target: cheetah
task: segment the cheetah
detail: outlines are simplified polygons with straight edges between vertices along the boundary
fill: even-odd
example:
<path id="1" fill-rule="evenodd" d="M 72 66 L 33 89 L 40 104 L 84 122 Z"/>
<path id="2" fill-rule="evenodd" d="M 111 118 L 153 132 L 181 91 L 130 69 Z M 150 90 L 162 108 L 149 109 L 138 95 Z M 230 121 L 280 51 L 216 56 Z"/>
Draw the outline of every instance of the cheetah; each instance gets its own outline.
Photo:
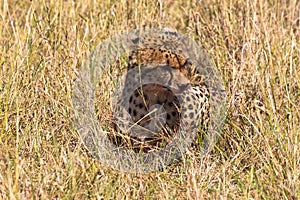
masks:
<path id="1" fill-rule="evenodd" d="M 129 145 L 132 145 L 133 149 L 139 151 L 143 148 L 143 151 L 148 151 L 154 147 L 162 146 L 161 143 L 168 144 L 179 130 L 187 132 L 192 129 L 199 129 L 199 132 L 206 132 L 208 128 L 209 116 L 209 92 L 204 83 L 196 85 L 190 82 L 191 76 L 190 66 L 193 64 L 190 61 L 181 55 L 169 50 L 167 50 L 162 47 L 149 47 L 130 52 L 127 62 L 127 70 L 125 85 L 122 92 L 122 98 L 127 97 L 124 101 L 128 103 L 126 111 L 129 113 L 129 119 L 132 123 L 126 128 L 123 127 L 123 132 L 127 132 L 131 140 Z M 127 71 L 134 71 L 131 73 Z"/>
<path id="2" fill-rule="evenodd" d="M 101 43 L 95 50 L 86 62 L 82 64 L 81 70 L 75 84 L 73 94 L 75 114 L 75 123 L 86 148 L 96 157 L 103 162 L 116 169 L 129 172 L 138 172 L 143 173 L 162 169 L 178 160 L 195 139 L 197 135 L 203 136 L 202 149 L 201 155 L 210 152 L 221 131 L 226 112 L 226 95 L 224 83 L 219 72 L 207 53 L 193 41 L 176 31 L 165 29 L 159 30 L 147 29 L 145 30 L 134 30 L 119 34 Z M 95 116 L 94 99 L 95 95 L 95 85 L 100 82 L 99 76 L 107 70 L 117 72 L 117 80 L 112 80 L 118 84 L 112 89 L 110 106 L 114 117 L 113 127 L 116 133 L 120 133 L 120 140 L 105 127 L 100 127 Z M 129 144 L 124 148 L 123 143 Z"/>

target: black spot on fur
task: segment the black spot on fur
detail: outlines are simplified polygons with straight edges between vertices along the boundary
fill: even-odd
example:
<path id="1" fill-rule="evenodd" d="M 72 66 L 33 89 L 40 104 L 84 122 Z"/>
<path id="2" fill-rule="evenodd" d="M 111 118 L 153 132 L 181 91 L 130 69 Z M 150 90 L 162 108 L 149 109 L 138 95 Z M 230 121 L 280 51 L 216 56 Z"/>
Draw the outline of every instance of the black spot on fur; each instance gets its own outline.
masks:
<path id="1" fill-rule="evenodd" d="M 194 128 L 195 128 L 195 122 L 193 120 L 191 123 L 191 127 Z"/>
<path id="2" fill-rule="evenodd" d="M 144 98 L 146 100 L 148 100 L 148 97 L 145 93 Z"/>
<path id="3" fill-rule="evenodd" d="M 196 96 L 199 98 L 203 98 L 203 93 L 196 93 Z"/>
<path id="4" fill-rule="evenodd" d="M 201 113 L 201 116 L 204 116 L 204 111 L 202 109 L 200 113 Z"/>
<path id="5" fill-rule="evenodd" d="M 138 105 L 140 109 L 141 108 L 143 107 L 143 103 L 141 103 Z"/>
<path id="6" fill-rule="evenodd" d="M 194 113 L 192 111 L 190 114 L 189 112 L 189 117 L 192 118 L 194 117 Z"/>
<path id="7" fill-rule="evenodd" d="M 139 38 L 135 38 L 137 39 L 133 39 L 132 41 L 135 45 L 136 44 L 139 42 Z"/>
<path id="8" fill-rule="evenodd" d="M 170 120 L 171 118 L 170 114 L 167 114 L 167 120 Z"/>

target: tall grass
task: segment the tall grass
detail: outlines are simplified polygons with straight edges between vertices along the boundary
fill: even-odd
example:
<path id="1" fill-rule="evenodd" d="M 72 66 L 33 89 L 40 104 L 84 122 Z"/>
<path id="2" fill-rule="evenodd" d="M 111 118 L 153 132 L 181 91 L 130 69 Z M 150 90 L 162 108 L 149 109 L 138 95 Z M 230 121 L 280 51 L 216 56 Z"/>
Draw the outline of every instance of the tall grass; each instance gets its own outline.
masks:
<path id="1" fill-rule="evenodd" d="M 265 1 L 261 0 L 229 1 L 214 0 L 210 1 L 108 1 L 19 1 L 1 0 L 0 5 L 0 175 L 0 197 L 6 199 L 59 199 L 63 198 L 124 199 L 216 199 L 300 199 L 300 64 L 300 1 Z M 192 38 L 210 53 L 222 75 L 228 92 L 228 115 L 222 136 L 210 156 L 204 159 L 197 157 L 197 152 L 191 151 L 183 162 L 173 165 L 163 172 L 155 172 L 148 174 L 126 174 L 110 169 L 91 157 L 80 141 L 72 121 L 72 85 L 82 61 L 97 44 L 111 35 L 125 30 L 142 27 L 162 28 L 167 27 L 174 28 Z"/>

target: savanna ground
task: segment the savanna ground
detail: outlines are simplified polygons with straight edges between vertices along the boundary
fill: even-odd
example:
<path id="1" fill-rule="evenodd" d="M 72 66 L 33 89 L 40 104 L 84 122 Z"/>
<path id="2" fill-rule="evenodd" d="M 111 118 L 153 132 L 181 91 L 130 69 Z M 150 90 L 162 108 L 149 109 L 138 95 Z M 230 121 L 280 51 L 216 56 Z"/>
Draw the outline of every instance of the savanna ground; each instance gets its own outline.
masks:
<path id="1" fill-rule="evenodd" d="M 0 152 L 0 198 L 9 199 L 87 199 L 210 199 L 300 199 L 300 65 L 300 2 L 295 0 L 285 1 L 244 0 L 208 1 L 113 1 L 109 0 L 101 1 L 13 1 L 1 0 L 0 5 Z M 82 60 L 88 55 L 99 42 L 118 32 L 141 27 L 149 27 L 156 28 L 171 27 L 192 38 L 209 52 L 222 75 L 228 92 L 227 118 L 224 127 L 223 134 L 208 158 L 198 158 L 196 152 L 191 152 L 181 164 L 171 166 L 164 171 L 147 174 L 128 174 L 110 169 L 91 157 L 85 149 L 73 124 L 72 99 L 72 86 Z M 103 108 L 107 105 L 103 101 Z"/>

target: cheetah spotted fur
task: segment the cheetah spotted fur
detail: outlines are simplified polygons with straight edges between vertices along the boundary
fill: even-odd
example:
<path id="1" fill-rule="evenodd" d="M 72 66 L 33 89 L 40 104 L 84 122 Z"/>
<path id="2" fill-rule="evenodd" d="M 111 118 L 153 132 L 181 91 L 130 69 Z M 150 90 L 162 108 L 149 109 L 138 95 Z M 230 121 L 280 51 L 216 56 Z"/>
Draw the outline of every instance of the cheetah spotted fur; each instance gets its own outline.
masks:
<path id="1" fill-rule="evenodd" d="M 132 146 L 137 149 L 153 146 L 159 146 L 163 139 L 172 140 L 172 138 L 178 131 L 181 124 L 183 130 L 187 132 L 192 129 L 199 128 L 199 133 L 207 131 L 209 120 L 209 92 L 207 87 L 203 84 L 191 83 L 190 80 L 192 75 L 190 69 L 191 63 L 184 56 L 166 49 L 163 44 L 159 45 L 156 39 L 156 48 L 153 47 L 154 41 L 148 38 L 142 38 L 145 47 L 132 52 L 128 55 L 127 66 L 128 70 L 138 68 L 145 71 L 145 75 L 141 79 L 149 79 L 152 83 L 157 81 L 171 87 L 166 87 L 159 84 L 151 83 L 143 85 L 136 89 L 134 87 L 130 88 L 131 80 L 139 81 L 127 74 L 125 86 L 134 92 L 130 95 L 129 102 L 129 106 L 127 111 L 129 114 L 133 123 L 129 134 Z M 157 78 L 160 80 L 155 80 L 155 77 L 148 77 L 154 74 L 164 74 L 165 71 L 167 75 Z M 148 48 L 148 41 L 150 47 Z M 158 69 L 162 71 L 157 72 Z"/>

